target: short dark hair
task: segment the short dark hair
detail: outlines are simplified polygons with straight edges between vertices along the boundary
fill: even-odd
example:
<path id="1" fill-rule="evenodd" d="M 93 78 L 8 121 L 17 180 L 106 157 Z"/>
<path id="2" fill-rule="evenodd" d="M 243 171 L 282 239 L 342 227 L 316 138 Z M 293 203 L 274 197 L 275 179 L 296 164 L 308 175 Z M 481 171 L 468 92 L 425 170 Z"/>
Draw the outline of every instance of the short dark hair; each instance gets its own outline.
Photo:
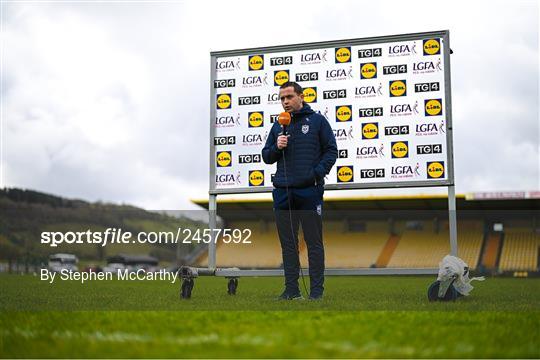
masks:
<path id="1" fill-rule="evenodd" d="M 300 95 L 303 94 L 303 88 L 297 83 L 292 81 L 288 81 L 286 82 L 280 86 L 280 89 L 284 89 L 288 87 L 293 87 L 294 90 L 296 94 Z"/>

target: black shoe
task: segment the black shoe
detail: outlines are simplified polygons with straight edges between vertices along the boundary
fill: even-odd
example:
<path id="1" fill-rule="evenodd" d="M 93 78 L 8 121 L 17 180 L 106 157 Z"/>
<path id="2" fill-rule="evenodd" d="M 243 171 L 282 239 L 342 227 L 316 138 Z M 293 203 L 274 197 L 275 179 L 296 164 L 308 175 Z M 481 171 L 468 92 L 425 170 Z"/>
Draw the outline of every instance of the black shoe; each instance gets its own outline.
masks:
<path id="1" fill-rule="evenodd" d="M 304 300 L 304 297 L 299 293 L 294 294 L 290 294 L 286 292 L 283 292 L 278 298 L 278 300 Z"/>
<path id="2" fill-rule="evenodd" d="M 320 301 L 323 299 L 323 295 L 321 294 L 319 295 L 311 295 L 309 296 L 309 300 Z"/>

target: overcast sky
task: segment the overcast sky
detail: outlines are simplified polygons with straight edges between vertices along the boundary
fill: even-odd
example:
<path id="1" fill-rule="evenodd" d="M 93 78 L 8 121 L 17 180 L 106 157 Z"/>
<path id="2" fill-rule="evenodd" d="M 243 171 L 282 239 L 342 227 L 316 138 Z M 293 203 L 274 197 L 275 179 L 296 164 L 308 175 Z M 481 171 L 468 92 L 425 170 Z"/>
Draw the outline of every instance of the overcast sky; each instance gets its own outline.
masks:
<path id="1" fill-rule="evenodd" d="M 209 163 L 209 51 L 398 34 L 449 29 L 453 53 L 451 58 L 456 192 L 540 189 L 539 178 L 538 1 L 324 1 L 199 1 L 169 2 L 2 2 L 2 118 L 0 186 L 28 188 L 74 198 L 133 204 L 149 209 L 193 209 L 189 199 L 207 197 Z M 380 194 L 384 192 L 364 191 L 360 194 Z M 413 189 L 417 194 L 426 190 Z"/>

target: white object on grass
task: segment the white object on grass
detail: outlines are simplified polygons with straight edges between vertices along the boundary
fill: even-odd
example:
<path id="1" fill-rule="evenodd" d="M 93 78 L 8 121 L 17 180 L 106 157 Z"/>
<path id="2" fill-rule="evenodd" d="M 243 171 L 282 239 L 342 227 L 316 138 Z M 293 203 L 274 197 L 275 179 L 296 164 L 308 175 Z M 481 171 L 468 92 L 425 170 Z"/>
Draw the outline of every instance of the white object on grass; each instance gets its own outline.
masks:
<path id="1" fill-rule="evenodd" d="M 474 277 L 469 280 L 469 266 L 461 259 L 451 255 L 446 255 L 439 264 L 439 270 L 437 279 L 440 283 L 439 288 L 439 297 L 443 297 L 452 282 L 455 289 L 461 294 L 465 296 L 468 296 L 473 287 L 469 282 L 476 281 L 484 281 L 485 277 Z"/>

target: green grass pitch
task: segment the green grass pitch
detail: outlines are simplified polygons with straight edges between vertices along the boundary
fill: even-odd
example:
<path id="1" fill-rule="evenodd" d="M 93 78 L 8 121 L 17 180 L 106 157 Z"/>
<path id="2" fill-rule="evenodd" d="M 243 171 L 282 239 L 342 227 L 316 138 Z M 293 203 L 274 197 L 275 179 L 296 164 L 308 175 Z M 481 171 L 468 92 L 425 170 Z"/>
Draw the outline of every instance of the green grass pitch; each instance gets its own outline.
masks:
<path id="1" fill-rule="evenodd" d="M 361 357 L 436 357 L 494 358 L 499 357 L 540 358 L 540 279 L 489 278 L 484 282 L 475 282 L 472 295 L 452 303 L 428 303 L 426 293 L 434 277 L 391 276 L 327 277 L 324 301 L 275 301 L 284 281 L 280 278 L 240 278 L 237 296 L 226 295 L 226 279 L 211 277 L 197 278 L 191 300 L 179 300 L 179 283 L 174 284 L 164 281 L 97 281 L 85 283 L 58 281 L 50 285 L 33 276 L 0 275 L 0 357 L 70 357 L 130 358 L 135 357 L 215 357 L 219 358 L 266 357 L 334 357 L 338 358 Z"/>

